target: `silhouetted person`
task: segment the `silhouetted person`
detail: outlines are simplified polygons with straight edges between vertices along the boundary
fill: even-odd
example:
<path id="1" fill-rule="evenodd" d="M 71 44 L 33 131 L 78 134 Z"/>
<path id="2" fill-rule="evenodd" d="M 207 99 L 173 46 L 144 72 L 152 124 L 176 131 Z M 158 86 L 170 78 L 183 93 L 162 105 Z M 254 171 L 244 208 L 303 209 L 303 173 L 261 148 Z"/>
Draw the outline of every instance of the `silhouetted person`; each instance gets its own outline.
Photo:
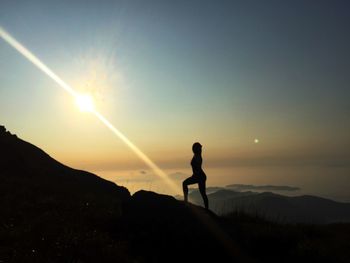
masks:
<path id="1" fill-rule="evenodd" d="M 198 183 L 199 189 L 200 192 L 204 202 L 205 207 L 207 210 L 209 205 L 208 202 L 208 198 L 206 194 L 206 175 L 203 170 L 202 167 L 202 155 L 201 157 L 202 149 L 202 145 L 197 142 L 193 144 L 192 149 L 194 155 L 191 161 L 192 171 L 193 169 L 193 175 L 185 180 L 184 179 L 183 183 L 184 201 L 187 202 L 188 200 L 188 185 L 194 184 Z"/>

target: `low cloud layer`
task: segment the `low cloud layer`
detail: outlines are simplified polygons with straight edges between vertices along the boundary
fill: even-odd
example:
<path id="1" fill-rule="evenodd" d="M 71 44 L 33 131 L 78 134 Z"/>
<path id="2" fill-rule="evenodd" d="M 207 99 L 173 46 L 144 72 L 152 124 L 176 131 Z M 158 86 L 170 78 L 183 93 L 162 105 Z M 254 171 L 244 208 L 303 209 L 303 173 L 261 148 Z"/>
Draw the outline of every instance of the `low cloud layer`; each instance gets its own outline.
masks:
<path id="1" fill-rule="evenodd" d="M 249 190 L 262 191 L 297 191 L 301 189 L 299 187 L 287 186 L 266 185 L 255 185 L 237 184 L 231 184 L 226 186 L 226 187 L 232 189 L 232 190 L 243 191 Z"/>

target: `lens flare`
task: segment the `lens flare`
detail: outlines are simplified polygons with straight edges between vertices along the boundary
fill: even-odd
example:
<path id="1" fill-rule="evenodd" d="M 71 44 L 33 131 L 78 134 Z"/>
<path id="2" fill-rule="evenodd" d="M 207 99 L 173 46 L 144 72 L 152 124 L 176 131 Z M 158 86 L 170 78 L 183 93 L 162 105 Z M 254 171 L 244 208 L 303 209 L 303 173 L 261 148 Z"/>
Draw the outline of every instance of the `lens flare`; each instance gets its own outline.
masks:
<path id="1" fill-rule="evenodd" d="M 177 193 L 181 192 L 181 190 L 157 165 L 147 156 L 120 131 L 116 128 L 100 113 L 95 109 L 92 97 L 86 94 L 81 95 L 76 92 L 72 87 L 65 82 L 38 58 L 25 47 L 20 43 L 1 27 L 0 28 L 0 36 L 10 45 L 51 78 L 62 88 L 75 98 L 76 102 L 81 110 L 93 113 L 96 117 L 118 137 L 140 158 L 143 162 L 153 170 L 156 175 L 166 182 L 171 189 Z"/>

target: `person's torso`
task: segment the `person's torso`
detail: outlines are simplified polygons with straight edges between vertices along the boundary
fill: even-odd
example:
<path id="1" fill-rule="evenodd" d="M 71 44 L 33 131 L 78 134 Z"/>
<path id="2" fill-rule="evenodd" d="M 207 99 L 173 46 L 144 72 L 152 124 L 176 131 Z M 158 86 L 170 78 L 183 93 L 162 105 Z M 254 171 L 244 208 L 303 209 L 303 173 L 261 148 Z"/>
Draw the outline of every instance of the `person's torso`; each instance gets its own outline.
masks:
<path id="1" fill-rule="evenodd" d="M 191 161 L 192 170 L 193 172 L 193 176 L 198 177 L 206 177 L 206 176 L 202 168 L 202 158 L 199 156 L 194 156 Z"/>

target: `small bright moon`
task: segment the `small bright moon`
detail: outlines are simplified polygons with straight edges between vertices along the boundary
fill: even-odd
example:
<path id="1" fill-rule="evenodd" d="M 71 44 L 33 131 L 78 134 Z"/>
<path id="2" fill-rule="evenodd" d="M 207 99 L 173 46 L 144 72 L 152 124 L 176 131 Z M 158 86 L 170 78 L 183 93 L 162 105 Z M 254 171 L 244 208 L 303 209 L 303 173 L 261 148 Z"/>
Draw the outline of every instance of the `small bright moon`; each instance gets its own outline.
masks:
<path id="1" fill-rule="evenodd" d="M 259 143 L 259 139 L 255 138 L 257 139 L 254 139 L 254 143 L 256 144 Z"/>
<path id="2" fill-rule="evenodd" d="M 78 95 L 76 98 L 76 103 L 80 110 L 80 111 L 85 112 L 90 112 L 94 111 L 94 102 L 92 96 L 87 94 L 81 94 L 83 95 Z"/>

